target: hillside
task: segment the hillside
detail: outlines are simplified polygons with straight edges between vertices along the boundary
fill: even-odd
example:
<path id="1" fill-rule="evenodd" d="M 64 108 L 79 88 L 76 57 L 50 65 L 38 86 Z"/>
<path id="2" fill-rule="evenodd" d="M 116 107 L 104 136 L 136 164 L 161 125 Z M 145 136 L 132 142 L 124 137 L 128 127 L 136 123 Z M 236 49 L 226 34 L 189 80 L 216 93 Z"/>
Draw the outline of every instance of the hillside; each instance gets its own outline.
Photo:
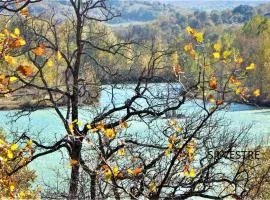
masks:
<path id="1" fill-rule="evenodd" d="M 121 16 L 114 19 L 109 22 L 111 24 L 121 24 L 125 26 L 131 24 L 136 24 L 144 22 L 149 22 L 161 18 L 167 17 L 173 15 L 181 16 L 180 21 L 184 17 L 189 17 L 189 23 L 195 27 L 199 28 L 199 23 L 193 18 L 198 18 L 196 14 L 205 19 L 205 12 L 207 12 L 211 21 L 215 24 L 224 23 L 228 24 L 233 23 L 241 23 L 253 16 L 257 14 L 263 15 L 269 13 L 270 13 L 270 4 L 262 4 L 268 2 L 263 0 L 255 1 L 214 1 L 208 0 L 200 1 L 196 1 L 176 0 L 158 0 L 146 1 L 136 0 L 132 1 L 118 0 L 108 0 L 108 6 L 112 8 L 116 14 L 120 12 Z M 45 13 L 45 10 L 49 8 L 53 8 L 58 17 L 62 19 L 62 14 L 69 13 L 69 2 L 66 0 L 58 0 L 56 1 L 44 0 L 42 4 L 36 4 L 31 7 L 31 13 L 36 14 Z M 247 5 L 239 12 L 230 14 L 229 10 L 233 11 L 235 8 L 241 5 Z M 239 15 L 248 15 L 243 17 L 239 21 Z M 250 9 L 249 13 L 245 13 L 246 9 Z"/>

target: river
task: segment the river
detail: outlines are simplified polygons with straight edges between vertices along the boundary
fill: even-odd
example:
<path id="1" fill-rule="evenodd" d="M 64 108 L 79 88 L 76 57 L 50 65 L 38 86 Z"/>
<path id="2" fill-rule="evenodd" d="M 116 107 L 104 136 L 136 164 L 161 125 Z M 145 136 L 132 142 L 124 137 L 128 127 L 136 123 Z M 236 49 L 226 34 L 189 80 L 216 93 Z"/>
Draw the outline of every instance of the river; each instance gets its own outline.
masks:
<path id="1" fill-rule="evenodd" d="M 0 126 L 4 129 L 6 133 L 13 132 L 22 132 L 26 130 L 35 138 L 40 138 L 40 141 L 51 141 L 56 138 L 60 138 L 66 134 L 61 123 L 53 109 L 45 109 L 34 112 L 29 116 L 22 117 L 14 123 L 10 123 L 10 115 L 14 115 L 18 111 L 0 111 Z M 224 118 L 232 121 L 232 126 L 239 127 L 245 125 L 251 124 L 253 125 L 249 133 L 252 138 L 254 136 L 259 142 L 261 139 L 268 140 L 270 133 L 270 109 L 265 109 L 247 105 L 237 104 L 232 104 L 226 112 L 222 111 Z M 54 181 L 56 176 L 68 176 L 70 168 L 68 166 L 68 160 L 65 152 L 58 152 L 41 158 L 36 160 L 30 164 L 30 168 L 36 170 L 37 176 L 37 184 L 43 185 L 43 181 L 48 184 L 61 184 Z M 129 90 L 118 89 L 115 93 L 115 101 L 121 104 L 133 93 Z M 108 86 L 106 90 L 102 90 L 100 101 L 101 108 L 110 105 L 111 100 L 109 91 L 111 91 Z M 81 119 L 86 122 L 91 116 L 88 111 L 89 107 L 81 109 Z M 194 102 L 188 101 L 184 106 L 186 110 L 194 108 Z M 145 127 L 138 125 L 135 127 L 142 132 Z"/>

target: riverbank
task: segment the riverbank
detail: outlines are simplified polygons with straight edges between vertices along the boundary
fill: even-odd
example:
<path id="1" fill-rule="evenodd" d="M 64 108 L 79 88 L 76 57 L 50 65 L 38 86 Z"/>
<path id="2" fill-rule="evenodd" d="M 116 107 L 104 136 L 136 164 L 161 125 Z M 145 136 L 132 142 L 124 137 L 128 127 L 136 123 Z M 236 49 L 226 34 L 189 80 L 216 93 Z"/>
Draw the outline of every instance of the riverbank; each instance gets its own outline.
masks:
<path id="1" fill-rule="evenodd" d="M 16 98 L 12 97 L 0 97 L 0 111 L 25 110 L 37 110 L 49 108 L 52 108 L 52 103 L 49 101 L 42 101 L 39 99 L 34 99 L 34 97 L 30 100 L 22 99 L 24 100 L 16 100 Z M 86 103 L 80 103 L 81 106 L 88 106 L 96 104 L 100 103 L 99 102 L 99 97 L 95 98 L 92 98 L 91 100 Z M 57 103 L 58 107 L 63 107 L 68 105 L 64 102 L 59 102 Z"/>
<path id="2" fill-rule="evenodd" d="M 13 94 L 6 97 L 0 97 L 0 110 L 4 111 L 13 110 L 35 110 L 48 108 L 52 107 L 52 103 L 49 101 L 49 97 L 44 94 L 41 94 L 29 93 L 29 91 L 24 91 L 19 94 Z M 250 98 L 246 101 L 242 100 L 244 99 L 237 98 L 238 96 L 237 95 L 233 101 L 232 102 L 230 98 L 231 103 L 235 103 L 240 104 L 253 106 L 257 107 L 270 108 L 270 101 L 265 100 L 261 100 L 264 98 L 257 99 L 259 98 Z M 79 104 L 82 106 L 88 106 L 95 105 L 99 103 L 100 94 L 99 94 L 94 97 L 85 97 L 80 100 Z M 57 105 L 60 107 L 66 106 L 67 101 L 59 96 L 55 96 L 57 100 L 58 99 L 62 99 L 57 101 Z M 202 99 L 202 96 L 189 93 L 187 95 L 188 98 L 194 98 L 198 99 Z M 123 84 L 126 86 L 130 85 L 131 87 L 135 85 L 132 83 Z M 97 89 L 93 92 L 99 93 L 102 91 Z M 177 82 L 172 82 L 169 84 L 177 84 Z M 107 85 L 106 84 L 101 87 L 106 87 Z M 151 83 L 153 84 L 157 84 L 156 82 Z M 159 82 L 158 84 L 162 84 L 164 84 Z M 225 98 L 225 102 L 228 101 Z"/>

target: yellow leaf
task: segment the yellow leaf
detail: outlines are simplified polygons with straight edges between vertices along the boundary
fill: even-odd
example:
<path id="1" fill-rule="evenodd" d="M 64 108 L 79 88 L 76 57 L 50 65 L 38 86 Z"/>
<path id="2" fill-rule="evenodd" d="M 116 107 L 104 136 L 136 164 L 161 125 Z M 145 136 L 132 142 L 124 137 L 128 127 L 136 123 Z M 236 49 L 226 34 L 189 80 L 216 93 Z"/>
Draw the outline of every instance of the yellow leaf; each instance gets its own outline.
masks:
<path id="1" fill-rule="evenodd" d="M 242 85 L 241 81 L 240 80 L 236 80 L 234 83 L 234 85 L 238 87 Z"/>
<path id="2" fill-rule="evenodd" d="M 23 198 L 22 199 L 26 196 L 24 192 L 22 190 L 19 194 L 19 198 Z"/>
<path id="3" fill-rule="evenodd" d="M 101 167 L 103 170 L 105 180 L 107 181 L 111 180 L 112 176 L 112 173 L 110 169 L 107 165 L 105 165 Z"/>
<path id="4" fill-rule="evenodd" d="M 10 76 L 12 77 L 9 77 L 9 81 L 12 82 L 16 81 L 17 79 L 18 78 L 14 76 Z"/>
<path id="5" fill-rule="evenodd" d="M 19 28 L 15 28 L 14 33 L 16 36 L 20 36 L 20 29 Z"/>
<path id="6" fill-rule="evenodd" d="M 193 48 L 192 44 L 190 43 L 185 45 L 184 46 L 184 50 L 187 52 L 191 51 Z"/>
<path id="7" fill-rule="evenodd" d="M 83 122 L 78 120 L 76 123 L 78 126 L 82 126 L 83 124 Z"/>
<path id="8" fill-rule="evenodd" d="M 169 148 L 167 149 L 172 149 L 173 148 L 173 144 L 172 143 L 168 143 L 167 147 Z"/>
<path id="9" fill-rule="evenodd" d="M 189 26 L 187 27 L 186 28 L 186 32 L 190 34 L 193 34 L 194 32 L 194 30 Z"/>
<path id="10" fill-rule="evenodd" d="M 91 130 L 90 129 L 92 128 L 90 124 L 88 124 L 86 125 L 87 129 Z"/>
<path id="11" fill-rule="evenodd" d="M 183 128 L 181 127 L 177 127 L 176 130 L 176 132 L 181 133 L 183 130 Z"/>
<path id="12" fill-rule="evenodd" d="M 69 128 L 70 132 L 74 133 L 73 132 L 74 126 L 72 122 L 70 125 L 69 123 Z"/>
<path id="13" fill-rule="evenodd" d="M 4 140 L 0 139 L 0 145 L 6 145 L 6 142 Z"/>
<path id="14" fill-rule="evenodd" d="M 109 169 L 108 171 L 104 173 L 105 177 L 106 182 L 107 181 L 111 180 L 112 176 L 112 174 L 113 173 L 109 172 Z"/>
<path id="15" fill-rule="evenodd" d="M 10 147 L 11 150 L 13 151 L 17 150 L 18 146 L 17 144 L 11 144 Z"/>
<path id="16" fill-rule="evenodd" d="M 189 155 L 194 153 L 195 152 L 195 148 L 194 147 L 190 147 L 186 149 L 188 154 L 189 154 Z"/>
<path id="17" fill-rule="evenodd" d="M 31 139 L 27 141 L 27 146 L 28 148 L 32 148 L 33 143 L 32 139 Z"/>
<path id="18" fill-rule="evenodd" d="M 220 53 L 218 52 L 214 52 L 213 55 L 214 58 L 216 59 L 220 59 Z"/>
<path id="19" fill-rule="evenodd" d="M 127 173 L 129 174 L 133 174 L 133 171 L 131 169 L 127 169 Z"/>
<path id="20" fill-rule="evenodd" d="M 26 45 L 26 41 L 23 39 L 19 39 L 19 43 L 21 47 L 22 46 Z"/>
<path id="21" fill-rule="evenodd" d="M 250 64 L 250 65 L 246 67 L 246 70 L 254 70 L 256 67 L 257 66 L 253 63 Z"/>
<path id="22" fill-rule="evenodd" d="M 10 37 L 13 37 L 11 38 L 16 39 L 17 37 L 18 36 L 12 33 L 10 33 Z"/>
<path id="23" fill-rule="evenodd" d="M 119 172 L 119 168 L 116 166 L 112 169 L 114 176 L 117 176 Z"/>
<path id="24" fill-rule="evenodd" d="M 260 96 L 260 89 L 257 89 L 253 91 L 253 95 L 256 97 Z"/>
<path id="25" fill-rule="evenodd" d="M 189 170 L 185 170 L 184 172 L 184 176 L 189 177 L 195 177 L 196 175 L 196 173 L 194 169 L 193 168 Z"/>
<path id="26" fill-rule="evenodd" d="M 203 33 L 201 32 L 197 32 L 199 33 L 195 33 L 194 36 L 195 40 L 200 43 L 203 42 Z"/>
<path id="27" fill-rule="evenodd" d="M 104 132 L 105 136 L 110 139 L 111 139 L 115 138 L 116 134 L 115 130 L 113 129 L 105 129 Z"/>
<path id="28" fill-rule="evenodd" d="M 149 185 L 149 189 L 151 193 L 152 192 L 156 191 L 156 184 L 153 182 L 152 181 Z"/>
<path id="29" fill-rule="evenodd" d="M 15 64 L 15 59 L 11 56 L 6 55 L 4 58 L 7 63 L 10 64 Z"/>
<path id="30" fill-rule="evenodd" d="M 48 59 L 47 63 L 46 63 L 48 67 L 52 67 L 53 66 L 53 62 L 52 59 Z"/>
<path id="31" fill-rule="evenodd" d="M 62 58 L 62 55 L 60 51 L 58 51 L 57 54 L 57 59 L 59 62 Z"/>
<path id="32" fill-rule="evenodd" d="M 226 59 L 231 55 L 231 51 L 224 51 L 223 54 L 223 58 Z"/>
<path id="33" fill-rule="evenodd" d="M 14 156 L 11 150 L 7 150 L 7 157 L 10 159 L 12 159 Z"/>
<path id="34" fill-rule="evenodd" d="M 216 52 L 219 52 L 221 49 L 221 45 L 218 41 L 217 43 L 215 43 L 213 47 Z"/>
<path id="35" fill-rule="evenodd" d="M 171 153 L 171 149 L 169 148 L 165 150 L 165 154 L 163 155 L 167 156 Z"/>
<path id="36" fill-rule="evenodd" d="M 119 156 L 124 156 L 125 154 L 125 150 L 126 149 L 122 148 L 118 150 L 117 153 Z"/>
<path id="37" fill-rule="evenodd" d="M 12 184 L 9 185 L 9 190 L 12 191 L 16 190 L 15 189 L 15 186 Z"/>
<path id="38" fill-rule="evenodd" d="M 6 37 L 6 35 L 2 33 L 0 33 L 0 39 L 5 39 Z"/>
<path id="39" fill-rule="evenodd" d="M 239 86 L 235 91 L 235 94 L 238 94 L 236 95 L 241 94 L 242 90 Z"/>
<path id="40" fill-rule="evenodd" d="M 195 177 L 196 175 L 196 173 L 194 169 L 192 168 L 189 173 L 190 177 Z"/>

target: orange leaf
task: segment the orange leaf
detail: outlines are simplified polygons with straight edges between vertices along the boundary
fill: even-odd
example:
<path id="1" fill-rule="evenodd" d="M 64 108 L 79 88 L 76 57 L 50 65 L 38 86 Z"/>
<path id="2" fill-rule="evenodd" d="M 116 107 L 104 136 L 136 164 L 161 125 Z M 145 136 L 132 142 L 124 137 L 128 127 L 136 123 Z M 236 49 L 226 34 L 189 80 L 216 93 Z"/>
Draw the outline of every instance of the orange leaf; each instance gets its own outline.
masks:
<path id="1" fill-rule="evenodd" d="M 180 65 L 178 64 L 174 66 L 173 65 L 173 70 L 175 74 L 175 76 L 177 76 L 181 74 L 182 72 L 183 74 L 183 72 Z"/>
<path id="2" fill-rule="evenodd" d="M 40 56 L 44 55 L 45 51 L 45 46 L 43 45 L 39 45 L 41 46 L 36 47 L 33 51 L 34 54 L 38 56 Z"/>
<path id="3" fill-rule="evenodd" d="M 26 8 L 24 8 L 20 11 L 21 15 L 26 16 L 30 15 L 29 14 L 28 8 L 24 7 Z"/>
<path id="4" fill-rule="evenodd" d="M 74 159 L 71 159 L 69 163 L 70 166 L 78 165 L 78 161 Z"/>
<path id="5" fill-rule="evenodd" d="M 120 128 L 128 128 L 128 123 L 125 121 L 122 122 L 121 120 L 119 126 L 120 124 Z"/>
<path id="6" fill-rule="evenodd" d="M 243 63 L 244 61 L 242 57 L 238 57 L 235 62 L 237 62 L 235 63 L 239 65 Z"/>
<path id="7" fill-rule="evenodd" d="M 190 52 L 190 55 L 195 59 L 197 56 L 196 52 L 193 48 Z"/>
<path id="8" fill-rule="evenodd" d="M 174 134 L 172 137 L 171 135 L 168 139 L 168 141 L 172 144 L 174 144 L 176 142 L 177 138 Z"/>
<path id="9" fill-rule="evenodd" d="M 217 81 L 215 77 L 212 77 L 209 81 L 209 83 L 208 84 L 211 89 L 216 89 L 217 87 Z"/>
<path id="10" fill-rule="evenodd" d="M 11 46 L 9 47 L 14 48 L 18 48 L 23 46 L 26 45 L 26 41 L 24 39 L 20 38 L 17 39 L 9 45 Z"/>
<path id="11" fill-rule="evenodd" d="M 135 175 L 139 175 L 138 174 L 142 173 L 142 168 L 136 168 L 131 172 Z"/>
<path id="12" fill-rule="evenodd" d="M 7 86 L 8 85 L 8 81 L 9 79 L 4 75 L 0 75 L 0 84 L 2 85 L 6 85 Z"/>
<path id="13" fill-rule="evenodd" d="M 27 77 L 31 75 L 32 74 L 32 70 L 30 66 L 26 65 L 25 66 L 21 65 L 17 68 L 17 72 L 18 71 L 22 74 Z"/>
<path id="14" fill-rule="evenodd" d="M 223 100 L 217 100 L 216 103 L 217 107 L 218 106 L 223 104 Z"/>

